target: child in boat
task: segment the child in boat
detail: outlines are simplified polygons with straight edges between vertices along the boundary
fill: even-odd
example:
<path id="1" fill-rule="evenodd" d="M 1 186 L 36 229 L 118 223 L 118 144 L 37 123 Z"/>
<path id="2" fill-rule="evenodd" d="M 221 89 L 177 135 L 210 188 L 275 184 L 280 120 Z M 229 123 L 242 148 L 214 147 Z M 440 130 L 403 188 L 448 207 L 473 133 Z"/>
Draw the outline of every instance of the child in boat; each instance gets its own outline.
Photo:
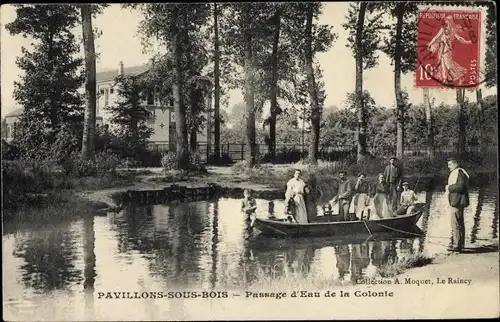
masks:
<path id="1" fill-rule="evenodd" d="M 255 212 L 257 208 L 255 199 L 251 196 L 251 192 L 249 189 L 245 189 L 243 193 L 244 195 L 244 199 L 242 200 L 241 207 L 241 211 L 245 213 L 247 216 L 246 220 L 247 219 L 251 219 L 253 223 L 253 221 L 255 216 Z"/>
<path id="2" fill-rule="evenodd" d="M 414 208 L 415 201 L 417 201 L 417 197 L 414 191 L 409 189 L 409 183 L 407 182 L 402 183 L 403 188 L 403 192 L 401 193 L 400 202 L 400 206 L 395 212 L 395 216 L 399 216 L 411 213 Z"/>

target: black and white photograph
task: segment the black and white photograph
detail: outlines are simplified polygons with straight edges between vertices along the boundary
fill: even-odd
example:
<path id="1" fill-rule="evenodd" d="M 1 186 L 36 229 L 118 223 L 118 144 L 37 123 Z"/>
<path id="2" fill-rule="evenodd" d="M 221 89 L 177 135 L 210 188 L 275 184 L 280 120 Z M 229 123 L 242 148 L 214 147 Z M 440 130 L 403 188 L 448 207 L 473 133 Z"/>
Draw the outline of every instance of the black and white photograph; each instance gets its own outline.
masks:
<path id="1" fill-rule="evenodd" d="M 2 198 L 2 278 L 3 320 L 8 321 L 121 321 L 280 320 L 500 318 L 498 158 L 497 51 L 496 2 L 486 1 L 219 2 L 4 4 L 0 6 Z"/>

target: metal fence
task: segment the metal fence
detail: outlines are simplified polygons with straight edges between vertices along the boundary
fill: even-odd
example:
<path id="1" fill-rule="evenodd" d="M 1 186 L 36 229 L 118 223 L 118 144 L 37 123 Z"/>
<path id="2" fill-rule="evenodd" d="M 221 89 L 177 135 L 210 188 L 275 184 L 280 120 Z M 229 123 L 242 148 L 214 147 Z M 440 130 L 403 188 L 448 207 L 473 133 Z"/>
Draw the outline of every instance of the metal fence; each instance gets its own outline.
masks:
<path id="1" fill-rule="evenodd" d="M 340 160 L 348 158 L 355 158 L 357 153 L 357 145 L 320 145 L 318 150 L 320 159 L 331 161 Z M 276 155 L 284 159 L 299 159 L 307 156 L 308 152 L 308 147 L 301 144 L 277 144 L 276 149 Z M 246 143 L 225 143 L 220 145 L 221 155 L 228 157 L 233 161 L 237 161 L 244 160 L 247 147 Z M 425 145 L 406 145 L 404 153 L 406 157 L 413 157 L 424 156 L 428 154 L 429 147 Z M 367 152 L 376 156 L 393 156 L 396 152 L 396 146 L 368 146 Z M 175 146 L 166 142 L 156 143 L 158 142 L 150 143 L 150 151 L 160 155 L 169 151 L 175 152 Z M 208 161 L 214 150 L 214 144 L 208 145 L 207 142 L 201 142 L 197 144 L 197 151 L 200 155 L 203 161 Z M 439 146 L 434 149 L 436 153 L 446 154 L 455 153 L 457 147 L 453 146 Z M 261 158 L 268 154 L 268 146 L 265 144 L 256 144 L 258 153 Z M 476 153 L 480 152 L 480 145 L 469 145 L 466 149 L 468 153 Z M 489 146 L 487 151 L 496 154 L 497 146 Z M 293 162 L 298 160 L 285 160 Z"/>

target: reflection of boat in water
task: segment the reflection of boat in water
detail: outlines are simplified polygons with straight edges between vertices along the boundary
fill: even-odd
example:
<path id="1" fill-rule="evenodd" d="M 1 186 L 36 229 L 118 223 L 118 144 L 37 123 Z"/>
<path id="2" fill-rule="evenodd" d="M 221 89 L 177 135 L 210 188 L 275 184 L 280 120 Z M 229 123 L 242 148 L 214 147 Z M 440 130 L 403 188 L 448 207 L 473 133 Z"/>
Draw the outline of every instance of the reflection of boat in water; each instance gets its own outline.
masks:
<path id="1" fill-rule="evenodd" d="M 331 215 L 318 217 L 316 222 L 308 223 L 294 223 L 286 221 L 286 219 L 267 219 L 255 218 L 254 227 L 258 229 L 262 235 L 269 237 L 294 237 L 317 236 L 334 236 L 357 235 L 365 233 L 369 235 L 374 233 L 385 232 L 407 231 L 412 229 L 416 224 L 424 212 L 425 207 L 425 203 L 417 203 L 412 213 L 406 215 L 383 219 L 346 221 L 336 221 L 336 217 Z"/>
<path id="2" fill-rule="evenodd" d="M 362 244 L 368 241 L 389 241 L 403 239 L 408 239 L 417 238 L 424 233 L 416 226 L 414 226 L 406 230 L 408 233 L 392 232 L 376 232 L 371 235 L 367 232 L 362 232 L 356 235 L 333 236 L 327 237 L 309 237 L 287 238 L 268 238 L 259 234 L 247 242 L 247 246 L 255 250 L 261 249 L 268 250 L 275 250 L 291 248 L 301 248 L 314 247 L 319 248 L 331 246 L 336 246 Z"/>

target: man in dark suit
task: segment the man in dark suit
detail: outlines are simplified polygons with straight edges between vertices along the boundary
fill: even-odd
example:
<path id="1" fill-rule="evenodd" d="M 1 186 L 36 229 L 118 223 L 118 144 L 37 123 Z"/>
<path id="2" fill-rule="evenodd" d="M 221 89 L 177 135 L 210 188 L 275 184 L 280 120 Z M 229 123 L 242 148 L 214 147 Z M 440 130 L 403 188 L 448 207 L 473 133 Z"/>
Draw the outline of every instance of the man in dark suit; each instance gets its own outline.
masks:
<path id="1" fill-rule="evenodd" d="M 390 157 L 390 164 L 385 167 L 384 173 L 384 177 L 385 181 L 389 186 L 389 192 L 388 196 L 390 205 L 393 212 L 398 208 L 399 192 L 401 190 L 402 176 L 402 171 L 400 167 L 396 165 L 397 157 Z"/>
<path id="2" fill-rule="evenodd" d="M 445 188 L 445 192 L 448 194 L 448 198 L 451 209 L 451 221 L 452 237 L 451 246 L 448 250 L 461 252 L 464 246 L 465 240 L 464 208 L 469 207 L 469 200 L 468 185 L 469 175 L 464 169 L 459 167 L 457 160 L 452 158 L 448 160 L 448 166 L 450 173 L 448 180 L 448 183 Z"/>

